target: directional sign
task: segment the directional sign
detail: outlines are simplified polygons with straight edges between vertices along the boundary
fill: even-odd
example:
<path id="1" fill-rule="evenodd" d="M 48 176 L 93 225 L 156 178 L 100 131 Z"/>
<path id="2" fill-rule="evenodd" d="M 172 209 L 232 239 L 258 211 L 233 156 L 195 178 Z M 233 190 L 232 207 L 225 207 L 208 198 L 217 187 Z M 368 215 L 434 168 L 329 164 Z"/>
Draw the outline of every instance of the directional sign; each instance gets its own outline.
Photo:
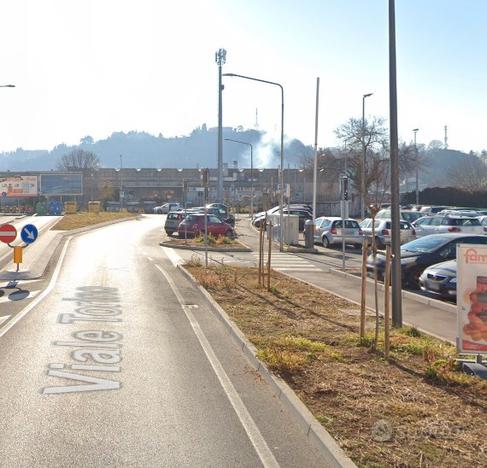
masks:
<path id="1" fill-rule="evenodd" d="M 27 244 L 33 243 L 37 238 L 38 236 L 38 231 L 35 225 L 31 224 L 27 224 L 22 228 L 21 233 L 21 237 L 23 241 Z"/>
<path id="2" fill-rule="evenodd" d="M 12 242 L 16 239 L 17 235 L 17 231 L 15 227 L 13 225 L 9 224 L 5 224 L 0 226 L 0 241 L 4 243 L 8 244 Z"/>

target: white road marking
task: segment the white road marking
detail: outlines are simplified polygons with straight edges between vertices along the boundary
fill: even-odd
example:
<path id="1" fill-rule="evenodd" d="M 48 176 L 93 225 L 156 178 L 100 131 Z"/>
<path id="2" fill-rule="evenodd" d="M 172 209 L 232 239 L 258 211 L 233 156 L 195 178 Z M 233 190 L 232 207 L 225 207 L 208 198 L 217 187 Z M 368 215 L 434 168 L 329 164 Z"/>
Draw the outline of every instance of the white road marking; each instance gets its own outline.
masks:
<path id="1" fill-rule="evenodd" d="M 182 258 L 172 249 L 167 247 L 162 247 L 162 249 L 166 255 L 175 267 L 179 264 L 183 264 L 184 262 Z"/>
<path id="2" fill-rule="evenodd" d="M 238 394 L 211 346 L 204 333 L 195 319 L 190 307 L 187 307 L 183 298 L 179 290 L 172 279 L 159 265 L 155 265 L 165 278 L 169 284 L 188 320 L 220 383 L 248 436 L 264 467 L 279 467 L 278 463 L 244 404 Z"/>
<path id="3" fill-rule="evenodd" d="M 12 315 L 8 315 L 6 316 L 1 316 L 0 319 L 0 325 L 10 318 L 11 316 Z"/>
<path id="4" fill-rule="evenodd" d="M 0 338 L 4 336 L 11 328 L 25 316 L 35 307 L 51 292 L 54 287 L 60 273 L 61 267 L 65 257 L 67 249 L 72 237 L 68 237 L 66 241 L 53 274 L 49 283 L 46 289 L 40 294 L 28 305 L 12 318 L 4 327 L 0 329 Z"/>
<path id="5" fill-rule="evenodd" d="M 316 268 L 308 268 L 304 267 L 300 268 L 294 267 L 292 268 L 273 268 L 274 270 L 279 271 L 285 271 L 304 272 L 314 272 L 321 271 L 320 269 Z"/>
<path id="6" fill-rule="evenodd" d="M 9 294 L 5 294 L 4 296 L 0 297 L 0 304 L 3 303 L 13 303 L 19 301 L 32 299 L 38 295 L 41 291 L 41 290 L 32 291 L 28 291 L 29 293 L 28 295 L 20 299 L 12 299 L 10 298 L 11 294 L 19 294 L 19 297 L 22 293 L 23 292 L 28 292 L 26 291 L 20 291 L 16 290 Z"/>
<path id="7" fill-rule="evenodd" d="M 152 262 L 153 262 L 153 258 L 148 256 L 147 255 L 148 260 Z"/>

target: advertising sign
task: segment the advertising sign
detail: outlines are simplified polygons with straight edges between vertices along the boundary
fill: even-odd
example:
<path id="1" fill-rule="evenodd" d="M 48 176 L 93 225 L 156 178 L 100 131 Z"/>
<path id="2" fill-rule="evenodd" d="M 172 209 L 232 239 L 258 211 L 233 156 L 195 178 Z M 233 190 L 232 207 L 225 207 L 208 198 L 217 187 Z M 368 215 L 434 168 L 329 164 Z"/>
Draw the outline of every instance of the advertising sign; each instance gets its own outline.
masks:
<path id="1" fill-rule="evenodd" d="M 487 245 L 473 245 L 463 244 L 457 246 L 457 305 L 458 335 L 457 344 L 459 352 L 472 353 L 487 353 Z"/>
<path id="2" fill-rule="evenodd" d="M 55 173 L 51 174 L 40 174 L 40 193 L 46 196 L 79 195 L 83 195 L 82 175 L 73 173 Z"/>
<path id="3" fill-rule="evenodd" d="M 0 193 L 3 198 L 32 197 L 36 197 L 38 194 L 38 189 L 37 176 L 22 176 L 9 176 L 0 178 Z"/>

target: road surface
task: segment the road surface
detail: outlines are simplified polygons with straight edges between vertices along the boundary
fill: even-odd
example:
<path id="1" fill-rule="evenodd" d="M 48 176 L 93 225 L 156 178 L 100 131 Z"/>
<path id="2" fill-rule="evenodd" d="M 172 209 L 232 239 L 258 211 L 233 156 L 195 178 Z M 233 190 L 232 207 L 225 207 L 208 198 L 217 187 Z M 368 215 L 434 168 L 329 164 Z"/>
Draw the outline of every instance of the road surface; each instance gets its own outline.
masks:
<path id="1" fill-rule="evenodd" d="M 166 256 L 158 243 L 161 236 L 161 217 L 150 216 L 106 227 L 71 239 L 64 245 L 58 263 L 50 270 L 51 278 L 31 283 L 18 283 L 18 288 L 39 290 L 35 297 L 26 297 L 0 327 L 0 465 L 21 467 L 44 466 L 54 467 L 85 466 L 255 467 L 259 466 L 308 467 L 326 466 L 319 453 L 311 446 L 297 423 L 248 364 L 221 324 Z M 0 303 L 0 314 L 5 312 L 6 303 Z"/>

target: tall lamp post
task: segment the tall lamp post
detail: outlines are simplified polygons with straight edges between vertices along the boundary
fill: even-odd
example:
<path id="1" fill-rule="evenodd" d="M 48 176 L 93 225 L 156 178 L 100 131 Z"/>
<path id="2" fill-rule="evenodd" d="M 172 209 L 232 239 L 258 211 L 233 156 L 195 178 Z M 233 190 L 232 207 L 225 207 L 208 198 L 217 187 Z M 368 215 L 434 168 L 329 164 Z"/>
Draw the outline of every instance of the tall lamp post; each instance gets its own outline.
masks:
<path id="1" fill-rule="evenodd" d="M 251 196 L 250 211 L 250 215 L 251 219 L 253 217 L 254 205 L 254 193 L 253 166 L 253 145 L 250 143 L 238 140 L 227 138 L 225 138 L 225 141 L 228 141 L 240 144 L 246 145 L 250 147 L 250 168 L 251 190 Z"/>
<path id="2" fill-rule="evenodd" d="M 416 175 L 415 173 L 416 178 L 415 182 L 416 184 L 415 188 L 416 192 L 416 205 L 419 205 L 419 163 L 418 159 L 417 140 L 417 133 L 420 129 L 416 128 L 412 130 L 414 134 L 414 138 L 415 160 L 415 166 Z"/>
<path id="3" fill-rule="evenodd" d="M 284 194 L 284 91 L 283 86 L 279 83 L 256 78 L 232 73 L 226 73 L 221 76 L 236 77 L 259 82 L 276 86 L 280 87 L 281 93 L 281 130 L 280 153 L 280 202 L 279 206 L 280 230 L 280 251 L 283 252 L 283 216 Z"/>
<path id="4" fill-rule="evenodd" d="M 226 49 L 219 49 L 215 54 L 215 61 L 218 66 L 218 162 L 217 201 L 221 203 L 223 202 L 223 147 L 222 136 L 223 132 L 222 125 L 222 93 L 224 88 L 222 82 L 222 66 L 226 61 Z"/>
<path id="5" fill-rule="evenodd" d="M 402 293 L 401 270 L 400 229 L 400 198 L 399 175 L 399 152 L 398 148 L 397 95 L 396 52 L 395 23 L 395 0 L 389 0 L 389 83 L 390 109 L 390 149 L 391 171 L 391 200 L 392 256 L 392 322 L 394 327 L 402 327 Z"/>
<path id="6" fill-rule="evenodd" d="M 362 145 L 363 151 L 361 169 L 361 217 L 363 218 L 365 217 L 366 189 L 366 156 L 365 133 L 365 99 L 373 95 L 373 93 L 363 94 L 362 103 Z"/>

